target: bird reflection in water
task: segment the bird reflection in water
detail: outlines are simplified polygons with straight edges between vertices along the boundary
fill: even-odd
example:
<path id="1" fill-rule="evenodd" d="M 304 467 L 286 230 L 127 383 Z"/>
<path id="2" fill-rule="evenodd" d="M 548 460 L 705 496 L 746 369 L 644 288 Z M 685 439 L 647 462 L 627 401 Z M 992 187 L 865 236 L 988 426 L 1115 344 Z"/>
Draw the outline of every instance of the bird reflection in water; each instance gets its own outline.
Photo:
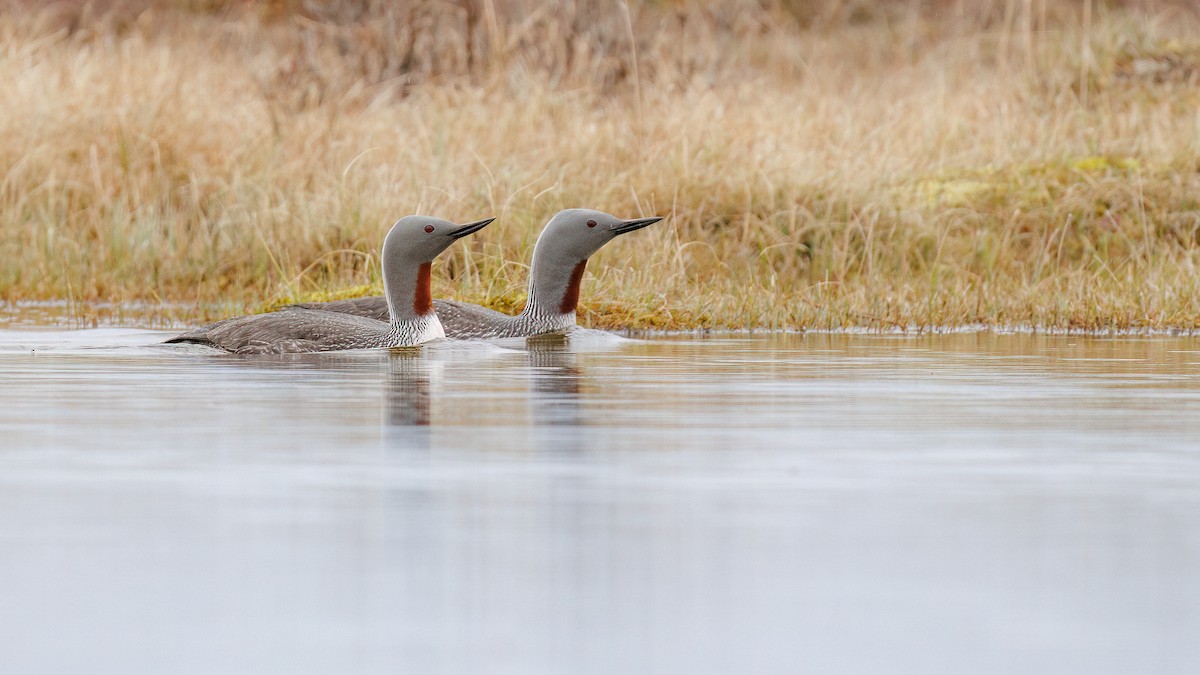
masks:
<path id="1" fill-rule="evenodd" d="M 580 424 L 579 401 L 581 389 L 581 372 L 577 364 L 576 354 L 567 350 L 566 340 L 562 336 L 552 335 L 527 340 L 527 362 L 530 369 L 532 418 L 535 425 L 576 425 Z"/>
<path id="2" fill-rule="evenodd" d="M 585 445 L 582 430 L 581 395 L 583 388 L 583 374 L 577 363 L 577 354 L 568 350 L 566 339 L 561 336 L 544 336 L 527 340 L 527 361 L 530 371 L 530 406 L 534 449 L 540 452 L 576 452 Z"/>
<path id="3" fill-rule="evenodd" d="M 418 450 L 428 450 L 430 445 L 431 398 L 430 393 L 431 363 L 425 359 L 420 349 L 398 348 L 390 350 L 385 400 L 385 430 L 389 446 Z"/>
<path id="4" fill-rule="evenodd" d="M 501 410 L 528 406 L 529 424 L 526 428 L 510 427 L 504 445 L 508 447 L 526 447 L 536 452 L 570 452 L 583 447 L 581 401 L 584 389 L 583 376 L 575 355 L 560 335 L 527 339 L 524 367 L 511 361 L 503 368 L 523 371 L 529 388 L 527 393 L 508 390 L 514 398 L 493 399 L 500 407 L 476 406 L 476 412 L 485 417 L 475 417 L 476 423 Z M 459 447 L 472 447 L 479 442 L 479 435 L 461 424 L 466 420 L 445 420 L 435 424 L 433 420 L 433 399 L 438 395 L 431 383 L 435 369 L 448 364 L 430 359 L 418 349 L 411 350 L 393 349 L 390 354 L 385 396 L 385 436 L 388 447 L 405 450 L 429 450 L 433 442 L 434 428 L 438 428 L 439 443 Z M 511 425 L 513 419 L 511 412 L 502 417 Z M 520 440 L 527 433 L 528 445 Z"/>

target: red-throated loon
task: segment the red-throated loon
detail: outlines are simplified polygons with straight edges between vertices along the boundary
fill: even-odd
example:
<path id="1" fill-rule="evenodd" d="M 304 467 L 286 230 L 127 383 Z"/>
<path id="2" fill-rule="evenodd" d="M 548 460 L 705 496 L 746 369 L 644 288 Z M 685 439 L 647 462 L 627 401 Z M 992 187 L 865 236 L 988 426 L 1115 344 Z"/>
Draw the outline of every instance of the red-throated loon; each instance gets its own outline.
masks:
<path id="1" fill-rule="evenodd" d="M 462 225 L 426 216 L 405 216 L 394 224 L 384 241 L 381 261 L 386 299 L 383 320 L 318 309 L 291 307 L 275 312 L 233 318 L 217 322 L 169 339 L 167 343 L 199 343 L 242 354 L 313 352 L 417 345 L 446 336 L 434 308 L 430 288 L 430 270 L 433 259 L 457 239 L 478 231 L 492 222 L 492 218 Z"/>
<path id="2" fill-rule="evenodd" d="M 434 305 L 448 337 L 462 339 L 481 338 L 486 339 L 524 337 L 564 330 L 575 325 L 580 284 L 588 258 L 614 238 L 660 221 L 662 217 L 623 219 L 599 211 L 583 209 L 567 209 L 559 212 L 548 222 L 536 242 L 531 266 L 528 299 L 523 311 L 513 317 L 477 305 L 447 300 L 435 300 Z M 384 297 L 376 296 L 346 300 L 296 305 L 302 308 L 317 309 L 375 319 L 386 318 L 388 309 Z"/>

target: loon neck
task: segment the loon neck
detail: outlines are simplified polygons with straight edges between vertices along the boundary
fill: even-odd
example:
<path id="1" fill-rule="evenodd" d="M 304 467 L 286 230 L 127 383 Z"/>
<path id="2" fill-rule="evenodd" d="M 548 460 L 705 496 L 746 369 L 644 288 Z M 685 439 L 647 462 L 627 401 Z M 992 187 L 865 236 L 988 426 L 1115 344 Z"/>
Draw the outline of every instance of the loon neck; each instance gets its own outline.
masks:
<path id="1" fill-rule="evenodd" d="M 577 263 L 573 269 L 567 283 L 567 285 L 559 304 L 559 312 L 562 314 L 575 314 L 577 307 L 580 289 L 580 285 L 586 268 L 587 260 L 585 259 Z"/>
<path id="2" fill-rule="evenodd" d="M 431 285 L 431 262 L 424 262 L 417 265 L 385 264 L 383 271 L 385 291 L 389 312 L 390 323 L 394 326 L 424 324 L 437 320 L 432 300 Z"/>
<path id="3" fill-rule="evenodd" d="M 419 316 L 424 316 L 434 313 L 431 290 L 431 262 L 427 262 L 420 265 L 415 286 L 413 293 L 412 308 L 414 313 Z"/>
<path id="4" fill-rule="evenodd" d="M 567 321 L 565 325 L 573 325 L 579 297 L 580 287 L 587 263 L 586 259 L 570 263 L 547 264 L 537 258 L 535 250 L 535 259 L 530 272 L 528 299 L 521 315 L 541 319 L 553 319 L 557 322 Z"/>

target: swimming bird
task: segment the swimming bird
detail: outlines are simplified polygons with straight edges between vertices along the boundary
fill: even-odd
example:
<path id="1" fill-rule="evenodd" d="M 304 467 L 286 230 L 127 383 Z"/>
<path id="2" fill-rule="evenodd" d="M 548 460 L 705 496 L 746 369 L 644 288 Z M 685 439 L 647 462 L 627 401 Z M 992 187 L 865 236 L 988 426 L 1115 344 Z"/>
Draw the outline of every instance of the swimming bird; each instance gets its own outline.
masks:
<path id="1" fill-rule="evenodd" d="M 384 240 L 381 261 L 385 292 L 383 320 L 344 313 L 292 306 L 276 312 L 238 317 L 217 322 L 169 339 L 166 343 L 199 343 L 240 354 L 315 352 L 417 345 L 446 336 L 431 300 L 430 275 L 432 260 L 456 240 L 480 230 L 495 219 L 490 218 L 462 225 L 426 216 L 405 216 L 395 223 Z"/>
<path id="2" fill-rule="evenodd" d="M 530 274 L 528 300 L 521 314 L 511 316 L 473 304 L 447 300 L 437 300 L 433 303 L 448 337 L 462 339 L 481 338 L 486 339 L 525 337 L 564 330 L 575 325 L 580 285 L 588 259 L 608 242 L 620 235 L 640 229 L 659 221 L 662 217 L 622 219 L 600 211 L 581 209 L 567 209 L 559 212 L 546 224 L 535 245 Z M 297 305 L 303 308 L 324 310 L 378 319 L 386 313 L 387 305 L 383 297 L 376 296 L 345 300 Z"/>

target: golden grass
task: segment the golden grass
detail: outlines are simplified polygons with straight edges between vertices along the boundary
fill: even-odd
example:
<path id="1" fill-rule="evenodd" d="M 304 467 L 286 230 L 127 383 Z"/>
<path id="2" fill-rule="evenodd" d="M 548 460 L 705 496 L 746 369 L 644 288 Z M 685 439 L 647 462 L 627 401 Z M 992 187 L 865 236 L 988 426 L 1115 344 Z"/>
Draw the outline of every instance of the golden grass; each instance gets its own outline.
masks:
<path id="1" fill-rule="evenodd" d="M 193 322 L 293 299 L 378 290 L 377 250 L 388 226 L 401 214 L 426 213 L 462 221 L 498 215 L 499 223 L 449 250 L 435 267 L 435 293 L 513 311 L 522 304 L 529 254 L 542 223 L 561 207 L 586 206 L 625 216 L 664 214 L 667 221 L 608 245 L 589 265 L 581 310 L 582 324 L 631 328 L 1030 325 L 1051 328 L 1197 328 L 1200 313 L 1200 16 L 1183 8 L 1041 1 L 1003 3 L 988 13 L 969 3 L 733 3 L 718 11 L 692 0 L 628 5 L 581 1 L 566 10 L 550 4 L 467 0 L 458 5 L 431 2 L 327 4 L 185 2 L 95 5 L 8 5 L 0 20 L 0 299 L 163 303 L 167 320 Z"/>

